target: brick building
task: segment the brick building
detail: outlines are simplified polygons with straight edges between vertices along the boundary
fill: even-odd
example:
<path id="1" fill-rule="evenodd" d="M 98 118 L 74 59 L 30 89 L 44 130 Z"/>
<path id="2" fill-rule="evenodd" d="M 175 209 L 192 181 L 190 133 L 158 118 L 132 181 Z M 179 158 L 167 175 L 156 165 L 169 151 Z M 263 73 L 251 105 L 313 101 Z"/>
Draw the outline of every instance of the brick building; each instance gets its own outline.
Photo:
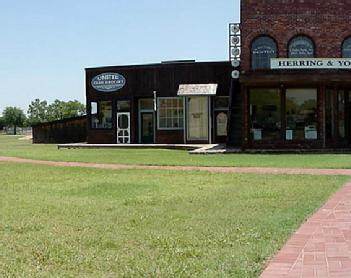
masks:
<path id="1" fill-rule="evenodd" d="M 242 126 L 242 143 L 244 147 L 262 147 L 267 148 L 274 147 L 305 148 L 348 147 L 351 142 L 351 29 L 350 25 L 351 17 L 351 0 L 324 1 L 312 0 L 241 0 L 241 33 L 242 39 L 241 70 Z"/>

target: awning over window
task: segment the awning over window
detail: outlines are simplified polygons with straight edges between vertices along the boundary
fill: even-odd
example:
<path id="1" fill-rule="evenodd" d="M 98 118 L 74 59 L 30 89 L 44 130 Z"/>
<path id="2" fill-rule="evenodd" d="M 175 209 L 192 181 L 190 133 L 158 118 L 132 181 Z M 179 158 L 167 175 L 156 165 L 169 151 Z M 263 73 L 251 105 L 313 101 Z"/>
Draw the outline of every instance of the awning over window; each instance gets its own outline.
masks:
<path id="1" fill-rule="evenodd" d="M 207 96 L 216 95 L 218 84 L 181 84 L 180 86 L 179 84 L 178 95 L 179 96 Z"/>

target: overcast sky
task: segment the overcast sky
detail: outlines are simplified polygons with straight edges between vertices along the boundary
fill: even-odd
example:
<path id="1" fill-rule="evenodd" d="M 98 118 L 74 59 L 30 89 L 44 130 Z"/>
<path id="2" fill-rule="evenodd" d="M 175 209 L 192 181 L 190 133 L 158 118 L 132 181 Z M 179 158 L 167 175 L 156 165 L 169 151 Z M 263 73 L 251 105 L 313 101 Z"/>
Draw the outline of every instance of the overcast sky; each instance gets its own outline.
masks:
<path id="1" fill-rule="evenodd" d="M 66 100 L 77 99 L 85 104 L 84 68 L 111 65 L 141 64 L 180 59 L 194 59 L 201 61 L 228 60 L 228 22 L 239 22 L 239 0 L 120 0 L 31 0 L 14 0 L 10 1 L 1 1 L 0 18 L 0 77 L 0 111 L 7 106 L 18 106 L 26 111 L 30 102 L 36 98 L 44 99 L 50 102 L 55 99 Z"/>

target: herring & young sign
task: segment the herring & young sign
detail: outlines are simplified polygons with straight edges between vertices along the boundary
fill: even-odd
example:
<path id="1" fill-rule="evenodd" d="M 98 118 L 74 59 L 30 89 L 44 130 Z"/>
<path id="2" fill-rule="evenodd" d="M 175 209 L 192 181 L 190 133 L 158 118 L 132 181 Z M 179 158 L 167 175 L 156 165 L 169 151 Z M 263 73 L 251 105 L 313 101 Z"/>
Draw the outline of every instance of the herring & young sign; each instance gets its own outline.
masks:
<path id="1" fill-rule="evenodd" d="M 351 70 L 351 59 L 347 58 L 329 58 L 331 59 L 325 58 L 272 58 L 271 61 L 271 69 L 280 69 L 284 70 L 289 69 L 346 69 Z"/>
<path id="2" fill-rule="evenodd" d="M 103 73 L 96 76 L 92 79 L 91 84 L 94 89 L 101 92 L 113 92 L 117 91 L 121 89 L 125 86 L 126 82 L 126 80 L 124 76 L 120 74 L 116 73 L 112 73 L 110 72 L 108 73 Z"/>

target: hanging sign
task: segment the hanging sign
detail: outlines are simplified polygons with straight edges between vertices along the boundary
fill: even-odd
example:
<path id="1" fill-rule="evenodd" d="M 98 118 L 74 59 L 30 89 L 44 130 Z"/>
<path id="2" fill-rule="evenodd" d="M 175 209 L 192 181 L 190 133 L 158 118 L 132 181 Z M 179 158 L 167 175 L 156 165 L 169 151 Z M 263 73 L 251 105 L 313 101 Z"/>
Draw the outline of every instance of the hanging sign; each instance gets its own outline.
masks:
<path id="1" fill-rule="evenodd" d="M 325 58 L 272 58 L 271 61 L 271 69 L 283 69 L 281 70 L 288 69 L 347 69 L 351 70 L 351 59 L 347 58 L 329 58 L 331 59 Z"/>
<path id="2" fill-rule="evenodd" d="M 125 86 L 126 82 L 126 81 L 125 77 L 120 74 L 116 73 L 103 73 L 101 74 L 96 76 L 92 79 L 91 84 L 94 89 L 101 92 L 113 92 L 117 91 L 121 89 Z"/>

